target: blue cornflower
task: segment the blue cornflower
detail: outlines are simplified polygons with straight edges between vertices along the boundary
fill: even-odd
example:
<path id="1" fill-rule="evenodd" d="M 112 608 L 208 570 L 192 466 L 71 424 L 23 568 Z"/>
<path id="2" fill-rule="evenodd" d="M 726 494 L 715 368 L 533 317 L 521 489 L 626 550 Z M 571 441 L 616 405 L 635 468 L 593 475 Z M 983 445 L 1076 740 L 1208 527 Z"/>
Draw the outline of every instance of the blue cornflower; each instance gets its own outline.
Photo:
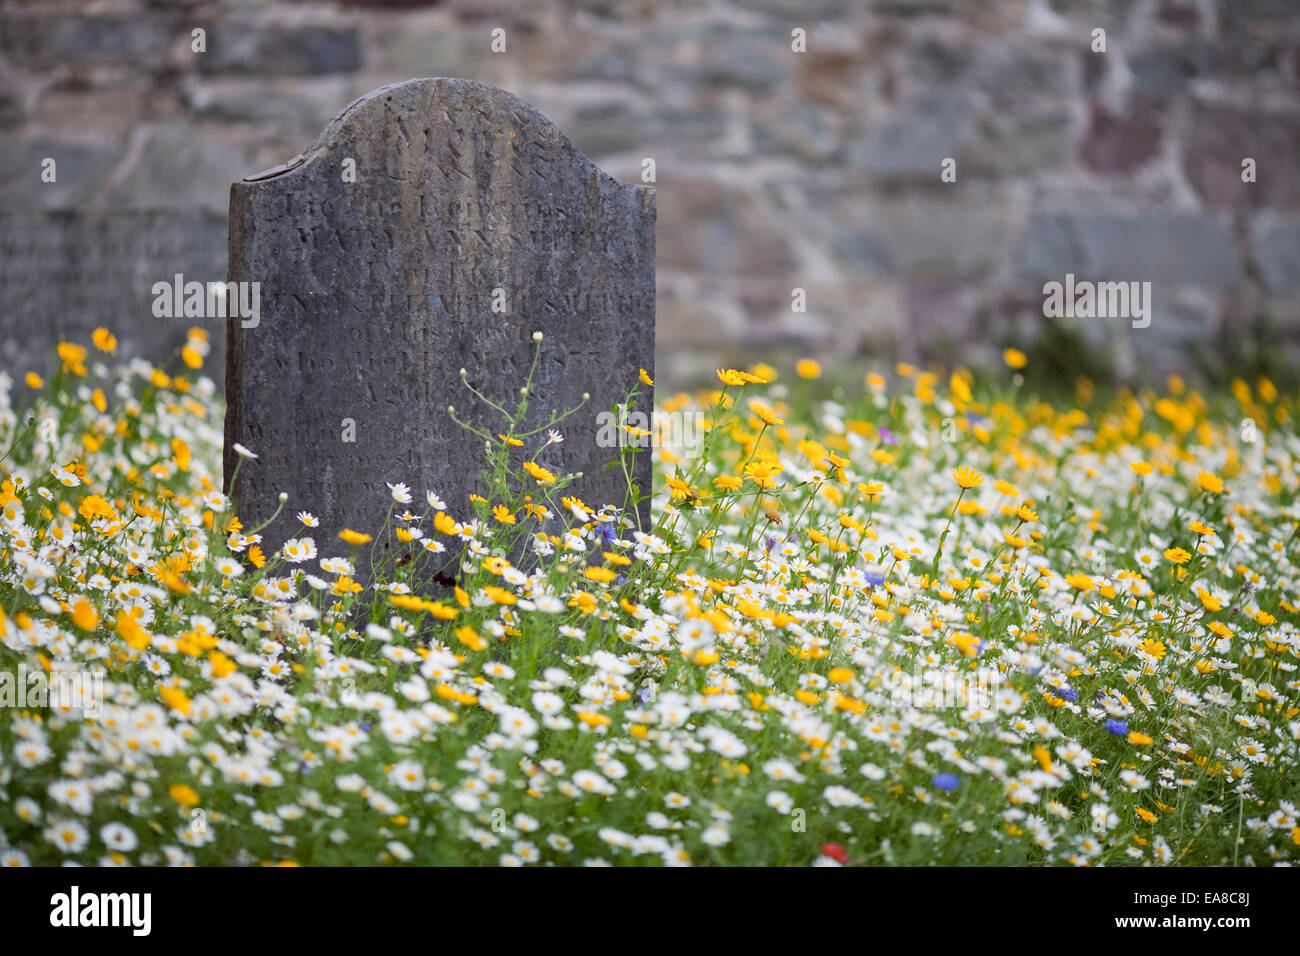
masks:
<path id="1" fill-rule="evenodd" d="M 1073 687 L 1065 686 L 1058 689 L 1057 694 L 1060 697 L 1073 702 L 1078 700 L 1078 693 Z"/>
<path id="2" fill-rule="evenodd" d="M 609 521 L 603 520 L 597 523 L 595 531 L 603 546 L 607 547 L 612 546 L 617 537 L 612 524 Z"/>
<path id="3" fill-rule="evenodd" d="M 946 772 L 935 775 L 932 781 L 933 785 L 938 788 L 947 792 L 950 792 L 958 787 L 961 782 L 959 777 L 955 774 Z"/>
<path id="4" fill-rule="evenodd" d="M 1109 719 L 1104 724 L 1105 728 L 1113 734 L 1121 736 L 1127 735 L 1128 731 L 1128 727 L 1126 721 L 1117 719 Z"/>

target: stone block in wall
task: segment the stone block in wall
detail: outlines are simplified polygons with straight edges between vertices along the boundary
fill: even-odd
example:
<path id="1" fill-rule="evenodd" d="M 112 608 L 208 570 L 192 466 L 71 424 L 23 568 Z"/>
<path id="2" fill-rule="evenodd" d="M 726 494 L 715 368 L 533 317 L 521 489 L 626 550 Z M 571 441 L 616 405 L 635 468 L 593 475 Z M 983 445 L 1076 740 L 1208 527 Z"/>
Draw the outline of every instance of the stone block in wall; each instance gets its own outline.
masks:
<path id="1" fill-rule="evenodd" d="M 188 78 L 182 89 L 185 105 L 197 116 L 206 120 L 250 124 L 272 124 L 287 134 L 295 135 L 301 142 L 295 151 L 308 145 L 344 104 L 352 100 L 350 79 L 337 75 L 307 78 L 296 78 L 292 80 L 209 75 Z"/>
<path id="2" fill-rule="evenodd" d="M 1155 13 L 1156 18 L 1164 25 L 1187 30 L 1195 30 L 1201 27 L 1203 21 L 1201 9 L 1196 0 L 1159 0 Z"/>
<path id="3" fill-rule="evenodd" d="M 580 106 L 574 112 L 572 121 L 565 126 L 566 134 L 590 158 L 629 150 L 652 156 L 654 147 L 671 144 L 674 152 L 698 154 L 709 151 L 726 133 L 726 117 L 721 110 L 708 108 L 690 109 L 665 108 L 654 103 L 636 102 L 619 99 Z"/>
<path id="4" fill-rule="evenodd" d="M 1126 56 L 1132 89 L 1139 94 L 1158 97 L 1171 97 L 1187 93 L 1197 81 L 1212 79 L 1260 84 L 1268 82 L 1268 75 L 1277 71 L 1281 59 L 1285 54 L 1285 42 L 1280 36 L 1262 37 L 1239 34 L 1216 41 L 1194 36 L 1175 42 L 1166 42 L 1132 51 Z"/>
<path id="5" fill-rule="evenodd" d="M 979 90 L 998 100 L 1016 97 L 1066 96 L 1072 92 L 1070 71 L 1058 52 L 1037 47 L 1020 46 L 1003 42 L 959 42 L 926 37 L 911 44 L 907 50 L 907 78 L 915 85 Z"/>
<path id="6" fill-rule="evenodd" d="M 977 29 L 999 35 L 1005 35 L 1019 31 L 1025 24 L 1033 0 L 967 0 L 958 6 L 964 22 Z"/>
<path id="7" fill-rule="evenodd" d="M 1274 294 L 1289 295 L 1300 293 L 1300 219 L 1277 219 L 1269 217 L 1252 229 L 1251 244 L 1251 257 L 1256 274 L 1267 291 Z"/>
<path id="8" fill-rule="evenodd" d="M 204 73 L 237 72 L 278 75 L 309 75 L 355 71 L 361 67 L 361 47 L 358 29 L 355 25 L 275 24 L 237 20 L 220 20 L 213 23 L 208 32 L 206 52 L 197 58 L 198 69 Z"/>
<path id="9" fill-rule="evenodd" d="M 1152 103 L 1135 97 L 1125 113 L 1116 113 L 1100 101 L 1090 104 L 1088 124 L 1079 147 L 1079 156 L 1085 166 L 1094 171 L 1104 173 L 1129 173 L 1159 156 L 1162 146 L 1163 126 L 1162 111 Z"/>
<path id="10" fill-rule="evenodd" d="M 973 279 L 998 270 L 1014 227 L 1012 208 L 997 195 L 968 195 L 949 187 L 934 195 L 919 195 L 844 203 L 834 239 L 835 248 L 845 265 L 859 274 L 871 277 L 957 277 Z"/>
<path id="11" fill-rule="evenodd" d="M 786 103 L 769 102 L 757 104 L 754 119 L 754 148 L 756 153 L 764 158 L 774 155 L 790 155 L 800 162 L 819 163 L 832 161 L 839 156 L 844 144 L 842 113 L 826 109 L 811 103 L 803 103 L 793 108 Z M 719 117 L 720 126 L 724 118 Z"/>
<path id="12" fill-rule="evenodd" d="M 135 83 L 125 86 L 96 85 L 88 88 L 75 83 L 55 82 L 40 89 L 33 111 L 33 117 L 42 129 L 64 131 L 86 142 L 96 142 L 101 145 L 111 142 L 126 141 L 130 130 L 146 117 L 157 117 L 179 113 L 181 109 L 179 98 L 170 90 L 150 90 L 147 83 Z"/>
<path id="13" fill-rule="evenodd" d="M 1217 206 L 1284 209 L 1300 209 L 1300 112 L 1285 113 L 1203 104 L 1193 106 L 1188 125 L 1189 131 L 1183 151 L 1185 174 L 1206 203 Z M 1243 160 L 1247 158 L 1255 160 L 1255 182 L 1243 182 Z"/>
<path id="14" fill-rule="evenodd" d="M 641 81 L 639 47 L 615 43 L 602 43 L 594 46 L 570 62 L 573 79 L 635 85 Z"/>
<path id="15" fill-rule="evenodd" d="M 1074 18 L 1075 22 L 1089 24 L 1089 29 L 1094 26 L 1110 30 L 1124 28 L 1128 23 L 1142 0 L 1046 0 L 1047 8 L 1057 15 Z"/>
<path id="16" fill-rule="evenodd" d="M 944 158 L 962 158 L 974 123 L 974 106 L 970 95 L 957 91 L 933 91 L 903 103 L 892 115 L 879 121 L 868 123 L 866 129 L 847 146 L 848 164 L 855 173 L 863 173 L 874 180 L 887 182 L 907 180 L 938 183 Z"/>
<path id="17" fill-rule="evenodd" d="M 1243 277 L 1241 254 L 1231 232 L 1216 216 L 1151 209 L 1135 213 L 1085 212 L 1079 211 L 1039 212 L 1032 216 L 1021 245 L 1019 267 L 1021 278 L 1035 282 L 1063 281 L 1067 273 L 1097 281 L 1147 281 L 1189 285 L 1226 292 L 1236 287 Z"/>
<path id="18" fill-rule="evenodd" d="M 180 12 L 169 10 L 150 10 L 146 15 L 120 16 L 85 14 L 70 16 L 65 13 L 28 15 L 8 12 L 0 14 L 0 53 L 19 65 L 38 68 L 47 67 L 104 64 L 132 64 L 145 69 L 163 64 L 170 56 L 172 45 L 181 36 Z"/>
<path id="19" fill-rule="evenodd" d="M 19 74 L 0 61 L 0 128 L 19 128 L 28 118 L 24 91 Z"/>
<path id="20" fill-rule="evenodd" d="M 963 171 L 962 166 L 974 174 L 998 177 L 1024 177 L 1039 173 L 1051 175 L 1060 173 L 1072 164 L 1074 148 L 1073 120 L 1068 107 L 1051 104 L 1034 104 L 1020 107 L 988 111 L 978 116 L 965 153 L 966 163 L 958 165 L 959 182 Z"/>
<path id="21" fill-rule="evenodd" d="M 488 58 L 492 56 L 489 45 L 490 33 L 488 29 L 449 23 L 440 11 L 432 14 L 422 13 L 374 22 L 371 26 L 374 37 L 374 61 L 367 67 L 399 77 L 441 76 L 482 79 Z"/>
<path id="22" fill-rule="evenodd" d="M 224 216 L 228 209 L 231 183 L 240 179 L 246 171 L 243 159 L 217 141 L 207 138 L 192 124 L 178 120 L 156 124 L 141 131 L 143 142 L 134 164 L 111 188 L 108 195 L 108 204 L 115 209 L 151 209 L 206 208 Z"/>
<path id="23" fill-rule="evenodd" d="M 1207 42 L 1199 38 L 1192 38 L 1176 44 L 1169 43 L 1133 52 L 1126 58 L 1133 89 L 1140 94 L 1163 97 L 1183 94 L 1194 79 L 1210 71 L 1212 64 L 1212 52 Z"/>
<path id="24" fill-rule="evenodd" d="M 1236 30 L 1254 27 L 1266 28 L 1289 22 L 1293 23 L 1296 15 L 1296 6 L 1293 0 L 1217 0 L 1219 16 L 1224 28 L 1228 30 Z"/>
<path id="25" fill-rule="evenodd" d="M 929 15 L 949 15 L 955 12 L 958 5 L 958 0 L 873 0 L 871 5 L 873 12 L 885 16 L 896 16 L 911 17 Z"/>
<path id="26" fill-rule="evenodd" d="M 21 100 L 10 91 L 0 91 L 0 128 L 10 128 L 19 126 L 25 121 L 26 117 Z"/>
<path id="27" fill-rule="evenodd" d="M 661 187 L 658 191 L 658 234 L 665 239 L 657 245 L 657 261 L 660 269 L 728 276 L 765 275 L 787 272 L 795 263 L 787 236 L 788 226 L 777 217 L 761 208 L 755 196 L 748 190 L 704 181 L 687 181 Z"/>
<path id="28" fill-rule="evenodd" d="M 722 48 L 711 47 L 701 61 L 688 72 L 691 83 L 704 87 L 722 87 L 742 89 L 752 93 L 764 93 L 788 82 L 789 72 L 781 46 L 760 46 L 753 43 L 728 49 L 725 43 Z M 787 44 L 783 51 L 790 51 Z"/>

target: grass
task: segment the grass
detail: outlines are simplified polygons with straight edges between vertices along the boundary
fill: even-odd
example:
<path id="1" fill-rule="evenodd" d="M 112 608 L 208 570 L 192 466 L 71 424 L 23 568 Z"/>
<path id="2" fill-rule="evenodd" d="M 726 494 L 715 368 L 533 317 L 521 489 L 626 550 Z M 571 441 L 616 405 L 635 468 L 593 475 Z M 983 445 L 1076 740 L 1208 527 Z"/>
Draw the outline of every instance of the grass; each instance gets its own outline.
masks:
<path id="1" fill-rule="evenodd" d="M 662 412 L 707 422 L 699 447 L 658 445 L 653 527 L 636 529 L 626 502 L 581 502 L 566 492 L 571 477 L 521 465 L 554 438 L 522 427 L 527 405 L 505 406 L 478 500 L 447 501 L 395 474 L 385 529 L 355 529 L 343 540 L 315 540 L 310 517 L 292 535 L 242 526 L 220 487 L 222 399 L 200 371 L 209 345 L 195 329 L 176 369 L 104 369 L 113 336 L 60 346 L 60 369 L 22 410 L 0 399 L 0 864 L 794 864 L 1266 865 L 1300 858 L 1297 788 L 1297 403 L 1263 380 L 1204 398 L 1174 380 L 1163 393 L 1096 392 L 1082 381 L 1073 406 L 1036 400 L 1012 371 L 989 381 L 900 367 L 831 389 L 814 363 L 722 371 L 716 389 L 660 398 Z M 386 542 L 395 558 L 366 583 L 350 577 L 359 550 Z M 420 570 L 459 554 L 461 570 L 451 593 L 424 589 Z M 76 678 L 103 698 L 80 711 L 53 690 Z M 625 472 L 648 437 L 632 427 L 619 454 Z M 466 401 L 493 400 L 494 383 L 466 382 Z"/>

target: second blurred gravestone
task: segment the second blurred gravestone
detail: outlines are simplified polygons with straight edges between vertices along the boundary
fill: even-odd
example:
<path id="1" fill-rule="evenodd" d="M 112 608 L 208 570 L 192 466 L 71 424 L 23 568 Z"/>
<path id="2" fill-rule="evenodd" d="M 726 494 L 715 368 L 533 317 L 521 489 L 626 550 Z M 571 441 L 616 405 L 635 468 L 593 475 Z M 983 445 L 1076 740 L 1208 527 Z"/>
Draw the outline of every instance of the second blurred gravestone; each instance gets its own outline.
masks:
<path id="1" fill-rule="evenodd" d="M 287 537 L 312 533 L 325 556 L 343 551 L 335 536 L 343 527 L 377 535 L 393 502 L 387 483 L 408 483 L 414 512 L 426 511 L 425 491 L 440 495 L 455 518 L 469 517 L 469 494 L 482 490 L 479 479 L 484 443 L 451 420 L 447 407 L 496 434 L 501 417 L 467 392 L 460 369 L 480 391 L 512 408 L 536 349 L 533 332 L 544 334 L 530 398 L 530 425 L 591 399 L 561 426 L 565 440 L 547 446 L 535 460 L 553 473 L 585 475 L 567 491 L 594 508 L 624 504 L 627 485 L 621 469 L 604 469 L 618 452 L 597 444 L 597 415 L 624 399 L 641 369 L 654 372 L 654 189 L 617 181 L 598 169 L 550 121 L 510 93 L 462 79 L 417 79 L 371 91 L 339 113 L 307 154 L 231 187 L 229 281 L 261 284 L 257 321 L 231 319 L 228 324 L 226 478 L 247 529 L 265 521 L 288 493 L 286 512 L 264 532 L 268 553 Z M 639 454 L 633 480 L 648 494 L 649 454 Z M 238 441 L 259 456 L 245 461 L 231 490 Z M 292 515 L 311 510 L 322 522 L 307 532 Z M 652 408 L 643 385 L 638 408 Z M 644 502 L 633 520 L 648 524 Z"/>
<path id="2" fill-rule="evenodd" d="M 209 331 L 216 356 L 224 344 L 224 323 L 204 316 L 156 316 L 157 284 L 174 285 L 176 274 L 191 282 L 219 281 L 226 270 L 225 224 L 220 217 L 202 210 L 134 210 L 93 213 L 70 210 L 10 210 L 0 213 L 0 286 L 5 292 L 5 312 L 0 321 L 0 372 L 7 372 L 20 386 L 28 370 L 46 376 L 56 367 L 55 346 L 63 340 L 89 347 L 94 329 L 104 326 L 118 338 L 117 360 L 139 357 L 189 375 L 177 356 L 192 325 Z M 224 371 L 219 362 L 204 369 L 220 386 Z"/>

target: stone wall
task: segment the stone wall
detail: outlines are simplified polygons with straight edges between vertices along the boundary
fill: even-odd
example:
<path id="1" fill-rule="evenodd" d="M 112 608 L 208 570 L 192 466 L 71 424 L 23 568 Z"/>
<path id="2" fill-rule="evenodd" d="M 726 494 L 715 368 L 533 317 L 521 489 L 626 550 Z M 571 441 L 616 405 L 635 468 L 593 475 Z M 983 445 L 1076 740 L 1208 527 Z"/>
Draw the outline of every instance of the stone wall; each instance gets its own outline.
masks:
<path id="1" fill-rule="evenodd" d="M 1300 2 L 1285 0 L 468 0 L 333 3 L 256 0 L 195 1 L 0 1 L 0 213 L 61 210 L 225 215 L 232 180 L 284 161 L 310 144 L 337 110 L 371 88 L 414 76 L 462 76 L 507 88 L 551 117 L 585 153 L 617 177 L 639 179 L 645 157 L 655 160 L 658 195 L 659 375 L 674 380 L 784 352 L 867 366 L 903 358 L 990 363 L 1011 343 L 1029 351 L 1042 369 L 1114 369 L 1126 377 L 1260 368 L 1285 379 L 1300 349 Z M 1096 279 L 1152 281 L 1154 321 L 1140 330 L 1124 319 L 1045 320 L 1042 285 L 1069 272 Z M 40 184 L 40 161 L 58 156 L 58 182 Z M 206 29 L 206 53 L 191 51 L 193 28 Z M 505 29 L 506 52 L 492 52 L 492 30 Z M 956 182 L 940 179 L 944 158 L 955 159 Z M 791 311 L 796 287 L 807 293 L 807 312 Z M 806 53 L 792 50 L 794 28 L 806 30 Z M 1256 182 L 1241 181 L 1245 158 L 1256 161 Z M 1105 30 L 1106 52 L 1092 51 L 1097 28 Z"/>

